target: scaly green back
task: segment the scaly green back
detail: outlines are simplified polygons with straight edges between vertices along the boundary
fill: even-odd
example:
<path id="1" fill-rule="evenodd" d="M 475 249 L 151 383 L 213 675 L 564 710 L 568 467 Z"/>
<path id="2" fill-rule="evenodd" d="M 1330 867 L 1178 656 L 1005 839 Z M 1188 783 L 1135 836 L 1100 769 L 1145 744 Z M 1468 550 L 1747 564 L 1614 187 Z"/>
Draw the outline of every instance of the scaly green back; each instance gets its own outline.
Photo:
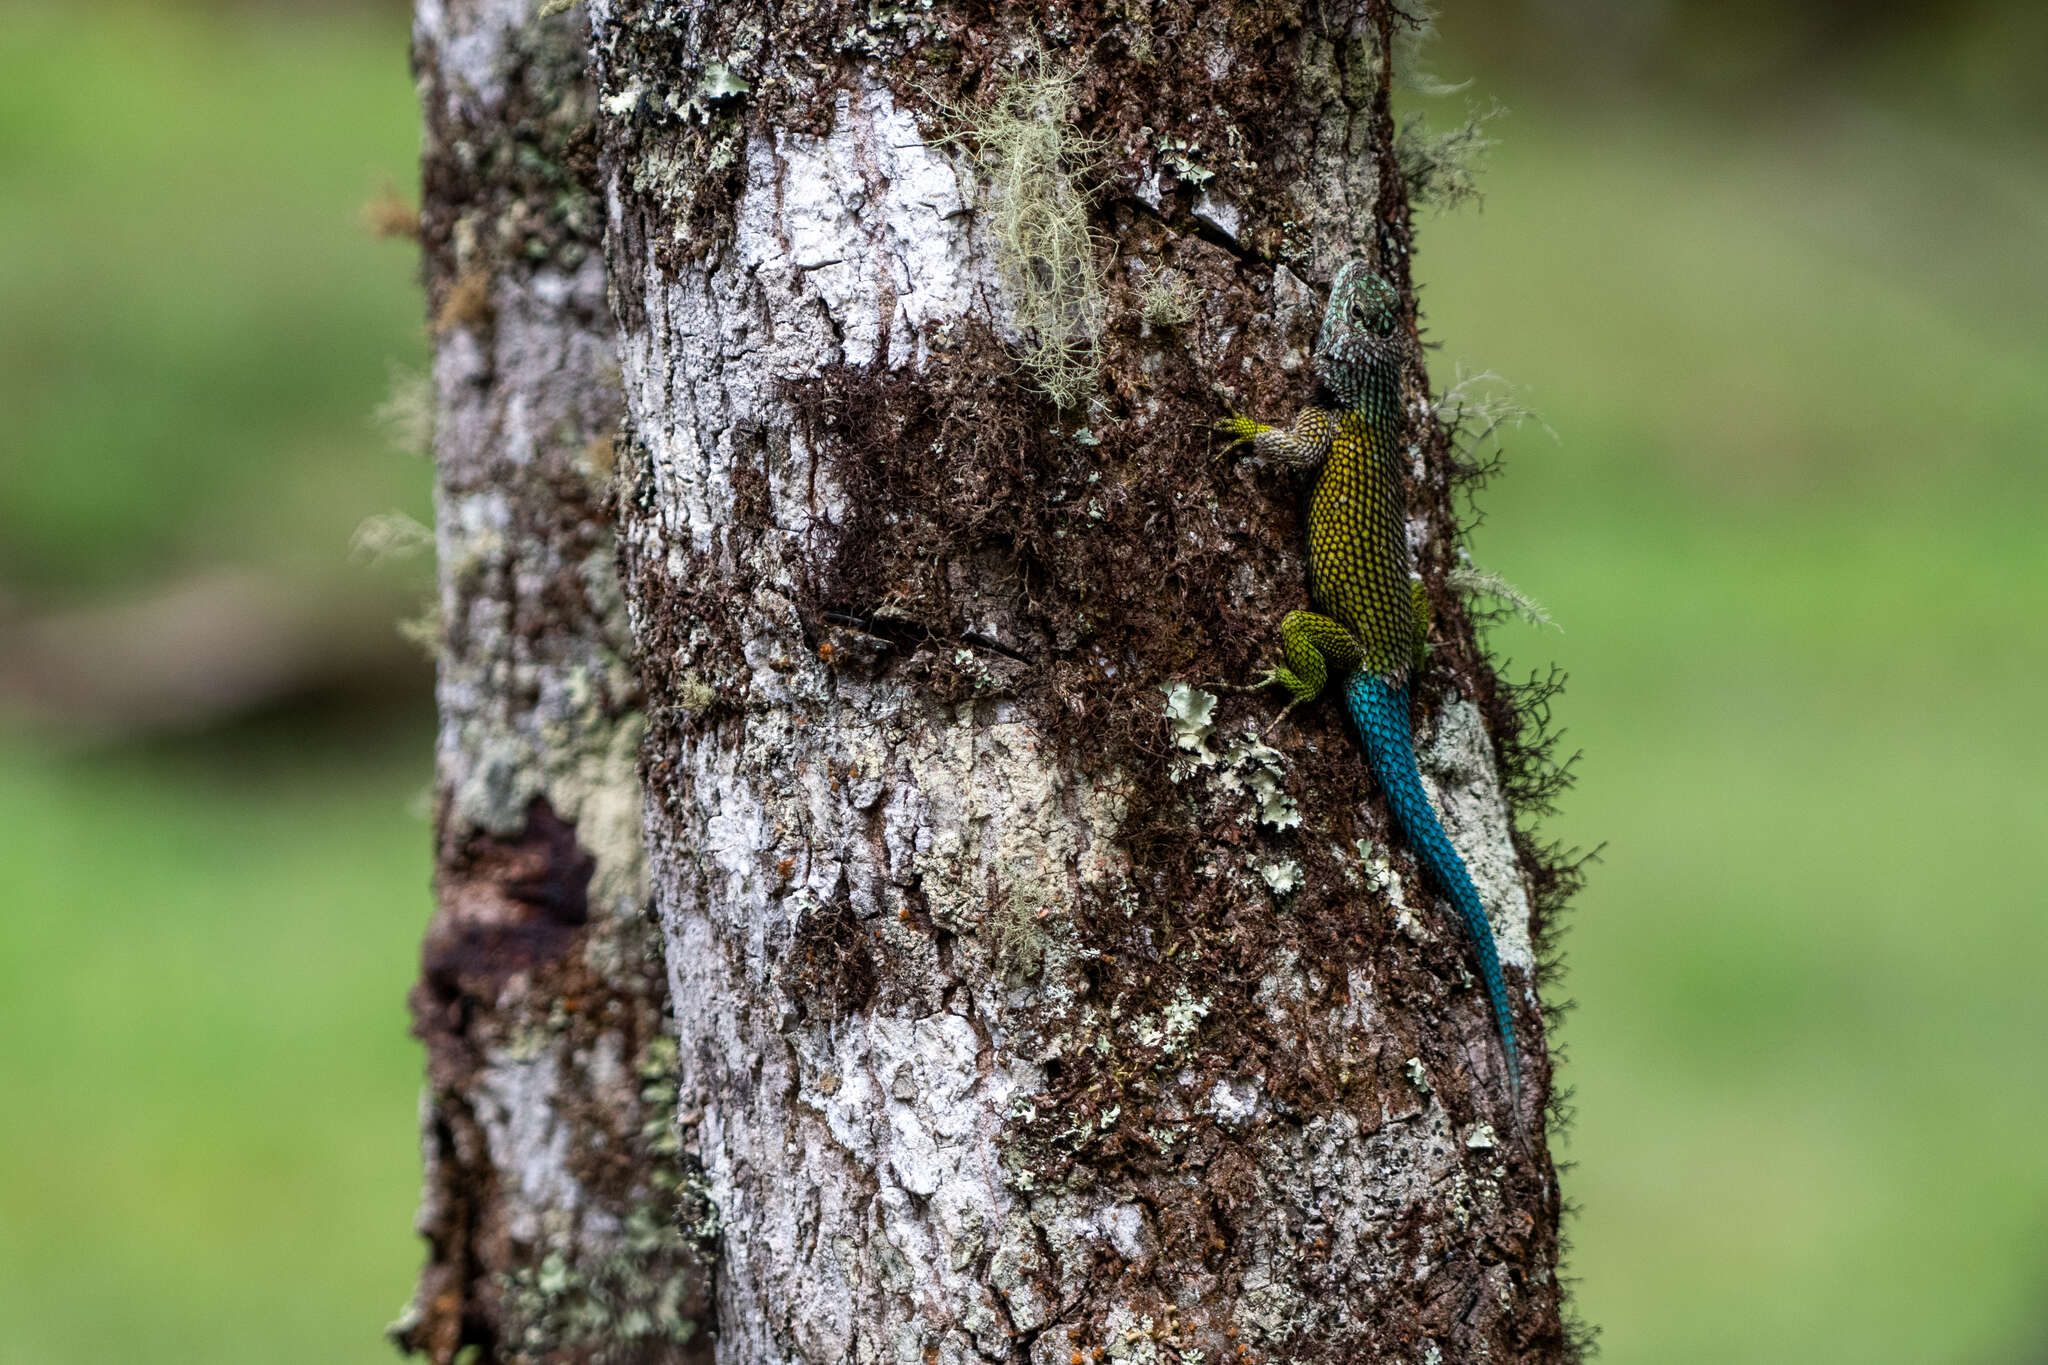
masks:
<path id="1" fill-rule="evenodd" d="M 1336 279 L 1315 355 L 1316 371 L 1334 418 L 1330 448 L 1311 495 L 1308 525 L 1312 601 L 1319 611 L 1341 623 L 1358 642 L 1365 671 L 1388 677 L 1404 676 L 1419 647 L 1397 446 L 1400 429 L 1400 382 L 1408 348 L 1399 326 L 1397 292 L 1360 261 L 1346 265 Z"/>

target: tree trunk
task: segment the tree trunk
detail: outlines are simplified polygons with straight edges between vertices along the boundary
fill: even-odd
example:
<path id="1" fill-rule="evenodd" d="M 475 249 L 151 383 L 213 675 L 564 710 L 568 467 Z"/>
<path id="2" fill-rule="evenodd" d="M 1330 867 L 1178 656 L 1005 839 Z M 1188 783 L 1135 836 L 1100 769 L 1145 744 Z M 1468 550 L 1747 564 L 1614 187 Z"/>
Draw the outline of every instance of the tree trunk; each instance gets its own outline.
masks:
<path id="1" fill-rule="evenodd" d="M 1515 1111 L 1462 928 L 1418 874 L 1333 707 L 1296 715 L 1260 742 L 1275 703 L 1200 685 L 1251 680 L 1276 657 L 1278 620 L 1305 600 L 1298 485 L 1209 435 L 1230 411 L 1283 420 L 1308 401 L 1319 283 L 1355 253 L 1408 289 L 1409 197 L 1388 106 L 1393 11 L 1362 0 L 1307 14 L 1275 7 L 836 5 L 588 0 L 588 13 L 537 19 L 517 0 L 422 0 L 417 55 L 428 121 L 425 232 L 436 317 L 444 625 L 440 903 L 416 1007 L 432 1058 L 425 1227 L 435 1252 L 403 1341 L 444 1360 L 470 1342 L 488 1359 L 667 1359 L 713 1338 L 720 1362 L 1569 1360 L 1556 1273 L 1559 1197 L 1546 1149 L 1538 945 L 1572 874 L 1515 824 L 1550 788 L 1536 696 L 1498 681 L 1453 587 L 1461 462 L 1420 372 L 1411 377 L 1410 533 L 1437 622 L 1414 713 L 1423 774 L 1494 918 L 1527 1056 L 1527 1103 Z M 640 691 L 628 675 L 607 514 L 614 514 Z M 642 705 L 645 849 L 625 826 Z M 678 1041 L 674 1089 L 656 1030 Z M 649 885 L 660 934 L 639 931 Z"/>
<path id="2" fill-rule="evenodd" d="M 434 1358 L 528 1361 L 669 1361 L 705 1356 L 708 1279 L 680 1210 L 695 1207 L 698 1173 L 675 1117 L 676 1050 L 659 939 L 650 922 L 637 761 L 644 727 L 607 500 L 621 402 L 615 328 L 606 302 L 592 98 L 582 24 L 566 17 L 538 21 L 526 0 L 428 2 L 419 7 L 413 53 L 425 119 L 421 236 L 433 334 L 439 600 L 437 903 L 411 1005 L 430 1062 L 422 1134 L 427 1181 L 418 1223 L 432 1250 L 413 1304 L 391 1331 L 401 1345 Z"/>

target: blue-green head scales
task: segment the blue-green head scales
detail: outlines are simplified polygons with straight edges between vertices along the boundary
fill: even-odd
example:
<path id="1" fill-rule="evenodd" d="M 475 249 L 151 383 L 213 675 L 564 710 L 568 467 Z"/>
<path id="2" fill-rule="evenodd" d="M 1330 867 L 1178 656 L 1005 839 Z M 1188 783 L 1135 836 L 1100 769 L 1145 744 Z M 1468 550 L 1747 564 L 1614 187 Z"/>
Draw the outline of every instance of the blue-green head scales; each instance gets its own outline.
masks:
<path id="1" fill-rule="evenodd" d="M 1399 292 L 1361 259 L 1347 261 L 1335 279 L 1314 356 L 1316 374 L 1331 408 L 1358 410 L 1372 422 L 1391 424 L 1398 420 L 1400 379 L 1410 354 L 1409 340 L 1401 326 Z"/>

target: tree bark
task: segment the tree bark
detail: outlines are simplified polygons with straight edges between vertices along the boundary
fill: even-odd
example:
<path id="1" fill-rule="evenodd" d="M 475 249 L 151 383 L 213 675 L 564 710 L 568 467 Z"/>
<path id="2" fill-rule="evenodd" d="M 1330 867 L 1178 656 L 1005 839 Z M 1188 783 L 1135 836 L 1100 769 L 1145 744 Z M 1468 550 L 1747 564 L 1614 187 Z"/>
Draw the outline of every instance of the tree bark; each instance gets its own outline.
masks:
<path id="1" fill-rule="evenodd" d="M 431 1052 L 425 1228 L 435 1252 L 403 1341 L 440 1359 L 665 1359 L 713 1340 L 721 1362 L 1570 1360 L 1556 1271 L 1560 1201 L 1543 1137 L 1549 1077 L 1536 984 L 1546 922 L 1574 878 L 1518 824 L 1553 786 L 1536 694 L 1503 686 L 1475 641 L 1473 611 L 1451 588 L 1463 463 L 1419 369 L 1411 378 L 1410 532 L 1437 621 L 1414 715 L 1423 773 L 1495 919 L 1527 1056 L 1528 1104 L 1514 1111 L 1462 931 L 1411 862 L 1334 707 L 1302 714 L 1260 741 L 1272 702 L 1200 686 L 1255 678 L 1305 587 L 1296 484 L 1209 436 L 1232 410 L 1283 420 L 1308 401 L 1318 282 L 1360 253 L 1400 286 L 1411 318 L 1409 197 L 1388 106 L 1394 11 L 1370 0 L 1305 13 L 1252 5 L 999 6 L 589 0 L 587 16 L 537 19 L 515 0 L 422 0 L 416 52 L 428 122 L 425 234 L 436 320 L 443 614 L 440 902 L 416 1006 Z M 622 815 L 643 708 L 644 845 Z M 686 1195 L 641 1260 L 634 1230 L 672 1189 Z"/>

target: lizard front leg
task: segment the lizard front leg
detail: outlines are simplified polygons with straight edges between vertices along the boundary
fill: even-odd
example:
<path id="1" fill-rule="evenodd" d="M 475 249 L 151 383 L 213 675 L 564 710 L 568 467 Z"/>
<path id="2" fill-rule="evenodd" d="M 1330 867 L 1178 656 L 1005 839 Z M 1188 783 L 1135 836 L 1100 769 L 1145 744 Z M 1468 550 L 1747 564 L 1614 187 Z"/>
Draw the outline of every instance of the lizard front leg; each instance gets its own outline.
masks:
<path id="1" fill-rule="evenodd" d="M 1329 455 L 1336 427 L 1335 417 L 1324 409 L 1308 408 L 1299 416 L 1292 431 L 1288 432 L 1243 416 L 1233 416 L 1219 424 L 1219 429 L 1232 438 L 1232 444 L 1250 443 L 1257 454 L 1274 459 L 1293 468 L 1312 469 L 1320 465 Z"/>

